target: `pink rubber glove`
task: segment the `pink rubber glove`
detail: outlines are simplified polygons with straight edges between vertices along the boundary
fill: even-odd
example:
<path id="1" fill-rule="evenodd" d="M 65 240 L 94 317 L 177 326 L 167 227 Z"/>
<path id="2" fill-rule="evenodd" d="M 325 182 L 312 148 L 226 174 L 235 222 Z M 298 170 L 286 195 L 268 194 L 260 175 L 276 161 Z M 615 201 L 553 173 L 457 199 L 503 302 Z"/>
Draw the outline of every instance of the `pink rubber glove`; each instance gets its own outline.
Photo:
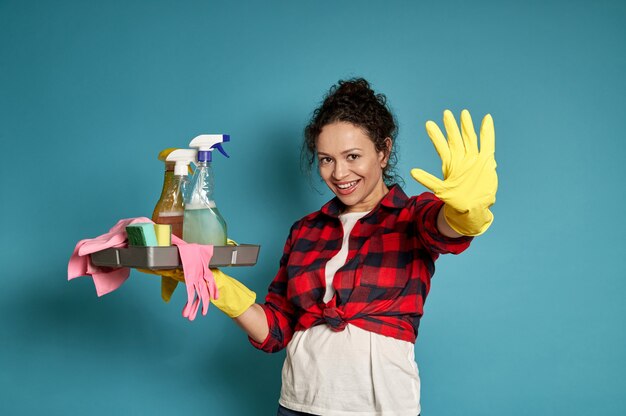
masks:
<path id="1" fill-rule="evenodd" d="M 213 246 L 209 245 L 189 244 L 179 244 L 178 247 L 185 278 L 188 300 L 182 312 L 182 316 L 193 322 L 201 305 L 202 305 L 202 315 L 207 315 L 211 297 L 217 296 L 217 288 L 212 273 L 209 268 L 209 263 L 213 253 Z"/>

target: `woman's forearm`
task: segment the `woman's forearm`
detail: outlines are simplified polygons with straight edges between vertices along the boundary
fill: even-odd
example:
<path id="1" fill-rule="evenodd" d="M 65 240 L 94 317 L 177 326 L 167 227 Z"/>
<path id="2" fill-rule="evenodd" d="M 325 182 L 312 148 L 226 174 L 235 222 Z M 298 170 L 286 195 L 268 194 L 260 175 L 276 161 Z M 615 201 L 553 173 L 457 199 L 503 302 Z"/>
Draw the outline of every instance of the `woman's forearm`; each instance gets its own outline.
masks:
<path id="1" fill-rule="evenodd" d="M 255 303 L 239 316 L 233 319 L 237 324 L 240 327 L 256 342 L 261 343 L 266 339 L 269 333 L 269 329 L 265 313 L 261 305 Z"/>

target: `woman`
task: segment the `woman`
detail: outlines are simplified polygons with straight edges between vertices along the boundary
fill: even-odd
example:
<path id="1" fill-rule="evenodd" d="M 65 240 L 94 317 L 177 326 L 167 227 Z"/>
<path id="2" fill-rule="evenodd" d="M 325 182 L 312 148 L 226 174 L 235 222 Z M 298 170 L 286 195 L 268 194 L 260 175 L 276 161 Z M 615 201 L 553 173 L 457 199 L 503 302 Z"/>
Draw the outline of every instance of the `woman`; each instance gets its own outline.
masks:
<path id="1" fill-rule="evenodd" d="M 255 294 L 219 270 L 213 271 L 221 296 L 212 302 L 230 316 L 244 329 L 255 347 L 271 353 L 288 348 L 283 368 L 279 415 L 418 415 L 420 411 L 420 381 L 414 357 L 414 344 L 437 257 L 445 253 L 458 254 L 468 247 L 473 236 L 483 233 L 494 219 L 488 208 L 494 203 L 497 184 L 495 168 L 493 123 L 489 115 L 485 117 L 481 130 L 481 151 L 468 111 L 461 113 L 461 133 L 451 113 L 447 110 L 443 115 L 448 140 L 433 122 L 427 122 L 427 130 L 442 160 L 444 181 L 416 168 L 411 171 L 413 177 L 434 192 L 409 198 L 393 180 L 394 145 L 397 127 L 383 95 L 374 93 L 365 79 L 341 81 L 332 88 L 306 128 L 304 150 L 310 167 L 317 161 L 320 175 L 335 197 L 318 211 L 304 217 L 293 225 L 286 243 L 278 272 L 271 284 L 264 304 L 255 303 Z"/>

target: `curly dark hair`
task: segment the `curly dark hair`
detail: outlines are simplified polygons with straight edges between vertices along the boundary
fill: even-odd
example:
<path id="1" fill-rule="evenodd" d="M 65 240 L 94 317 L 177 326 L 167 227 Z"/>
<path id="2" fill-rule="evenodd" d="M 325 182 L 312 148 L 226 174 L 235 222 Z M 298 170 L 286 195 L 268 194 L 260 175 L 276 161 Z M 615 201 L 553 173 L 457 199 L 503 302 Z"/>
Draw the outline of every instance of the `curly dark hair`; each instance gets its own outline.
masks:
<path id="1" fill-rule="evenodd" d="M 324 126 L 337 122 L 348 122 L 362 128 L 375 145 L 376 151 L 383 151 L 388 158 L 388 162 L 383 171 L 383 180 L 388 186 L 400 180 L 395 170 L 397 159 L 395 143 L 398 131 L 396 119 L 387 104 L 386 96 L 382 94 L 376 94 L 371 88 L 369 82 L 362 78 L 353 78 L 346 80 L 341 80 L 331 87 L 322 104 L 314 112 L 304 131 L 304 141 L 301 154 L 301 160 L 306 169 L 310 173 L 316 160 L 316 141 Z M 391 150 L 387 148 L 385 138 L 390 138 L 392 142 Z"/>

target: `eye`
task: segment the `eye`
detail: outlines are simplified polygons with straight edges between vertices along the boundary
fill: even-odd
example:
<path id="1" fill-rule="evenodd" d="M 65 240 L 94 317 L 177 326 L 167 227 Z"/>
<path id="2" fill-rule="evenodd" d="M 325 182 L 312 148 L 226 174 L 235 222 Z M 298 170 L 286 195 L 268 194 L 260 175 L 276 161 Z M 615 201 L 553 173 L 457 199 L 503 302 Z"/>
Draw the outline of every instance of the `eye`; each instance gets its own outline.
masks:
<path id="1" fill-rule="evenodd" d="M 329 157 L 322 157 L 318 159 L 320 165 L 322 165 L 327 164 L 332 162 L 332 159 Z"/>
<path id="2" fill-rule="evenodd" d="M 359 157 L 360 159 L 360 155 L 356 154 L 349 154 L 347 157 L 348 160 L 353 161 L 358 159 Z"/>

